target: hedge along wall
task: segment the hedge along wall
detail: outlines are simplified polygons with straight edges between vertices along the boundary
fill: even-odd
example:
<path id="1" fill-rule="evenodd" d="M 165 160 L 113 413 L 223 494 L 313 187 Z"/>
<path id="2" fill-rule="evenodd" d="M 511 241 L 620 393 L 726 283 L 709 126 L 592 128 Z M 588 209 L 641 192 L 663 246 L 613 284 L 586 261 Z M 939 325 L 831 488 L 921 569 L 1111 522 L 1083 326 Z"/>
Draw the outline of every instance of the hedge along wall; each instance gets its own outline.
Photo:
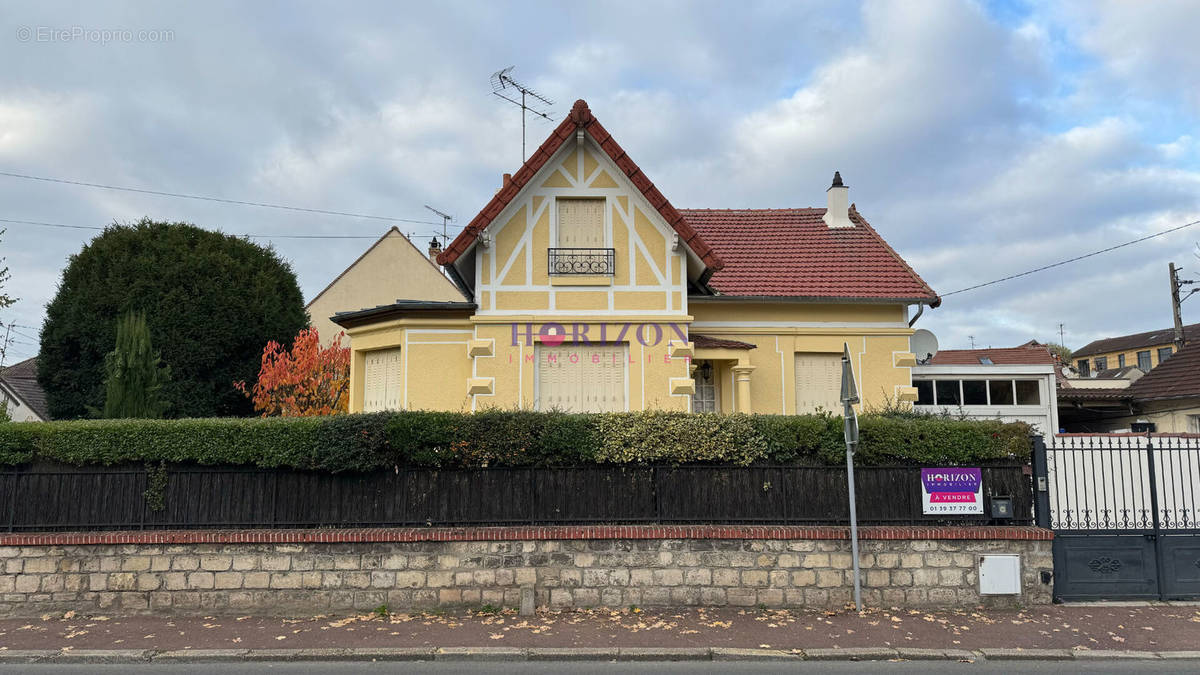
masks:
<path id="1" fill-rule="evenodd" d="M 0 465 L 19 465 L 41 460 L 76 465 L 109 465 L 133 462 L 274 467 L 323 471 L 363 471 L 396 466 L 457 468 L 497 466 L 566 466 L 586 464 L 691 463 L 752 464 L 761 462 L 816 464 L 843 462 L 842 418 L 823 416 L 731 415 L 660 412 L 581 414 L 499 411 L 470 413 L 408 411 L 306 418 L 139 420 L 109 420 L 0 424 Z M 1029 459 L 1031 445 L 1027 424 L 958 420 L 938 417 L 866 415 L 860 418 L 860 444 L 856 460 L 861 464 L 958 465 Z"/>

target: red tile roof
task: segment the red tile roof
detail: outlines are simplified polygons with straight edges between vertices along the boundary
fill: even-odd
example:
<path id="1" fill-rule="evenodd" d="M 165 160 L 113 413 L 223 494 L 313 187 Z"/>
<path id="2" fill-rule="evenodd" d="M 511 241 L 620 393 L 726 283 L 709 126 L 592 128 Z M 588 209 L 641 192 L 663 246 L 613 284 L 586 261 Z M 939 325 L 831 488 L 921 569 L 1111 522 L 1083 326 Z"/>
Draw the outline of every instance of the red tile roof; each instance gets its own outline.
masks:
<path id="1" fill-rule="evenodd" d="M 1189 344 L 1130 385 L 1128 390 L 1137 401 L 1178 398 L 1200 398 L 1200 342 L 1194 342 Z"/>
<path id="2" fill-rule="evenodd" d="M 567 140 L 581 128 L 597 143 L 682 239 L 710 270 L 720 270 L 723 266 L 722 260 L 710 246 L 691 227 L 592 114 L 585 101 L 581 99 L 576 101 L 570 113 L 559 125 L 510 180 L 437 258 L 438 264 L 447 265 L 452 263 L 466 251 L 479 235 L 503 210 Z"/>
<path id="3" fill-rule="evenodd" d="M 926 365 L 982 365 L 981 358 L 989 358 L 993 365 L 1055 365 L 1056 361 L 1052 353 L 1043 345 L 1032 343 L 1012 348 L 1001 348 L 950 350 L 940 350 L 928 361 Z"/>
<path id="4" fill-rule="evenodd" d="M 685 209 L 681 211 L 694 228 L 719 251 L 727 265 L 713 276 L 708 284 L 722 295 L 787 297 L 866 299 L 927 302 L 936 307 L 941 302 L 936 293 L 880 236 L 852 206 L 850 212 L 853 228 L 829 228 L 822 219 L 826 209 L 819 208 L 744 210 Z"/>
<path id="5" fill-rule="evenodd" d="M 592 137 L 712 272 L 716 272 L 709 285 L 721 295 L 912 302 L 925 302 L 936 308 L 941 299 L 851 206 L 850 217 L 856 227 L 831 229 L 821 220 L 826 209 L 738 210 L 676 210 L 596 119 L 583 100 L 577 100 L 570 114 L 436 260 L 444 266 L 457 260 L 577 129 L 583 129 Z"/>

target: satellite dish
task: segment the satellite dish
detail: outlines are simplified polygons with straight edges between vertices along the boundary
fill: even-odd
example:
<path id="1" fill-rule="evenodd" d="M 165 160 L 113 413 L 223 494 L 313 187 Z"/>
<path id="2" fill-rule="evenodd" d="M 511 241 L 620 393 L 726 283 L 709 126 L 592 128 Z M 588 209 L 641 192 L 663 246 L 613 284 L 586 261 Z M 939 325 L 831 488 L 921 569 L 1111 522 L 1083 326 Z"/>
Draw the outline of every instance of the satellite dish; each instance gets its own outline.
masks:
<path id="1" fill-rule="evenodd" d="M 926 329 L 917 329 L 910 338 L 910 349 L 915 355 L 918 363 L 925 363 L 938 352 L 938 341 L 935 335 L 930 331 Z"/>

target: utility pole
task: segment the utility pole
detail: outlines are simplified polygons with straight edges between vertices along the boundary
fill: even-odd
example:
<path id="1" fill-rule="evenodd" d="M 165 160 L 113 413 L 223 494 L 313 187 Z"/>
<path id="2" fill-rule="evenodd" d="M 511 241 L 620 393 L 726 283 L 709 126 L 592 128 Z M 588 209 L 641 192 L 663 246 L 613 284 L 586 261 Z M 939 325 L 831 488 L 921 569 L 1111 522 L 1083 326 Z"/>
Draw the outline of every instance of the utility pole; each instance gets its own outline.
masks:
<path id="1" fill-rule="evenodd" d="M 1060 346 L 1065 346 L 1064 324 L 1060 322 L 1059 326 L 1060 334 Z"/>
<path id="2" fill-rule="evenodd" d="M 1184 347 L 1184 335 L 1181 311 L 1181 305 L 1180 290 L 1183 284 L 1193 282 L 1179 280 L 1178 275 L 1179 270 L 1172 261 L 1169 265 L 1171 299 L 1174 324 L 1174 345 L 1176 353 Z"/>
<path id="3" fill-rule="evenodd" d="M 3 340 L 0 344 L 0 369 L 3 369 L 6 358 L 7 349 L 10 345 L 10 334 L 12 327 L 12 323 L 10 323 L 5 326 L 5 331 Z"/>

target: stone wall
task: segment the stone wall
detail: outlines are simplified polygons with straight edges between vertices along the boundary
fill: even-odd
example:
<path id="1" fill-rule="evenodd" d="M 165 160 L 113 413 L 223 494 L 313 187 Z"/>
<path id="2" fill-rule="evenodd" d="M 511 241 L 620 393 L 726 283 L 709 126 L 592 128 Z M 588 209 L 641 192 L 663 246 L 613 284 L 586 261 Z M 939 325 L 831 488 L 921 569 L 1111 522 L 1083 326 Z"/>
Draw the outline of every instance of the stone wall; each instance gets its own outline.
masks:
<path id="1" fill-rule="evenodd" d="M 224 611 L 310 614 L 370 610 L 385 604 L 392 610 L 440 607 L 518 606 L 522 587 L 533 587 L 538 605 L 556 608 L 608 606 L 742 606 L 840 608 L 852 600 L 851 556 L 844 528 L 628 527 L 293 531 L 134 533 L 0 536 L 0 615 L 33 615 L 57 611 L 216 613 Z M 1051 589 L 1040 577 L 1052 568 L 1050 533 L 1033 528 L 864 528 L 860 549 L 864 602 L 871 606 L 932 607 L 1048 603 Z M 978 557 L 985 553 L 1017 553 L 1022 557 L 1022 596 L 979 596 Z"/>

